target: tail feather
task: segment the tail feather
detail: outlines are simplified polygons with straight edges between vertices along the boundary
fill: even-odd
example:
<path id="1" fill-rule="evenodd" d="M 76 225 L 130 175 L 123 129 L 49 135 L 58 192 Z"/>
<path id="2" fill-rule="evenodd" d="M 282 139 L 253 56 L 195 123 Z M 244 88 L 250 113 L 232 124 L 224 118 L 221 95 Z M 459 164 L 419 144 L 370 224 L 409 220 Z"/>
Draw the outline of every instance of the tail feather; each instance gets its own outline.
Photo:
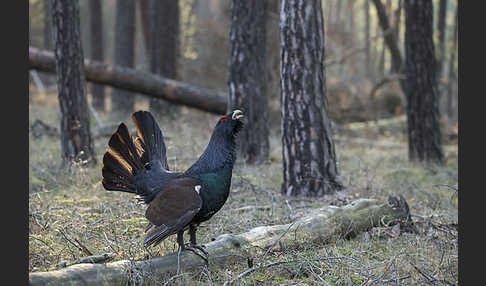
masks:
<path id="1" fill-rule="evenodd" d="M 135 171 L 144 167 L 139 157 L 134 144 L 132 136 L 128 133 L 128 129 L 124 123 L 121 123 L 118 128 L 117 132 L 112 135 L 110 139 L 108 144 L 110 148 L 114 155 L 124 161 L 122 164 L 126 163 L 130 166 L 130 170 L 133 175 L 135 175 Z"/>
<path id="2" fill-rule="evenodd" d="M 133 114 L 132 118 L 137 131 L 138 137 L 131 135 L 127 127 L 124 123 L 120 124 L 117 130 L 111 137 L 108 143 L 109 149 L 104 155 L 102 173 L 103 178 L 102 183 L 106 190 L 118 191 L 132 193 L 142 196 L 144 201 L 147 203 L 152 199 L 155 194 L 153 191 L 153 184 L 163 185 L 164 175 L 163 170 L 159 170 L 163 173 L 146 173 L 146 167 L 148 162 L 160 161 L 162 167 L 168 170 L 168 166 L 166 156 L 166 149 L 162 133 L 158 125 L 153 117 L 149 112 L 144 111 L 140 111 Z M 152 180 L 141 180 L 145 176 L 149 176 Z M 136 183 L 140 179 L 143 183 Z M 160 166 L 158 163 L 154 166 Z"/>
<path id="3" fill-rule="evenodd" d="M 144 164 L 154 160 L 158 160 L 162 163 L 162 167 L 169 171 L 166 155 L 166 146 L 164 141 L 162 132 L 160 128 L 151 113 L 146 111 L 138 111 L 133 114 L 132 117 L 137 133 L 143 144 L 143 148 L 146 152 L 146 156 L 142 156 L 142 161 Z"/>
<path id="4" fill-rule="evenodd" d="M 113 154 L 109 152 L 105 152 L 103 159 L 103 171 L 109 171 L 117 175 L 125 178 L 131 182 L 133 182 L 133 178 L 131 172 L 120 164 L 119 160 L 115 158 Z"/>
<path id="5" fill-rule="evenodd" d="M 139 144 L 136 143 L 134 139 L 130 134 L 125 124 L 121 123 L 115 133 L 111 137 L 108 144 L 110 148 L 104 155 L 102 173 L 103 178 L 102 183 L 105 189 L 109 190 L 126 192 L 131 193 L 137 193 L 137 189 L 135 183 L 135 176 L 139 170 L 144 169 L 141 159 L 144 153 Z"/>

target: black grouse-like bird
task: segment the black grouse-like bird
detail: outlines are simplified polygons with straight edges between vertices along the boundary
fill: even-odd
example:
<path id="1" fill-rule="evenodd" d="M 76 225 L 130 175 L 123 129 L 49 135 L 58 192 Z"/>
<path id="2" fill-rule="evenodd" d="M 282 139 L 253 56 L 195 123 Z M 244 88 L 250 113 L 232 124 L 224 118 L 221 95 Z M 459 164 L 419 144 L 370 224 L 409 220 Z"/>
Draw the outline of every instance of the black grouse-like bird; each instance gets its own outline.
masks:
<path id="1" fill-rule="evenodd" d="M 235 137 L 244 124 L 241 120 L 243 114 L 239 109 L 219 118 L 207 147 L 198 160 L 186 172 L 171 172 L 167 163 L 166 148 L 161 130 L 150 112 L 144 111 L 135 112 L 132 117 L 138 136 L 131 136 L 125 123 L 120 124 L 117 130 L 111 137 L 108 144 L 110 149 L 104 154 L 102 173 L 103 178 L 102 183 L 106 190 L 126 192 L 135 194 L 148 205 L 145 215 L 149 222 L 146 230 L 147 234 L 144 240 L 145 246 L 156 245 L 172 234 L 177 234 L 177 241 L 181 250 L 189 249 L 193 251 L 197 248 L 204 252 L 207 257 L 207 252 L 196 243 L 196 229 L 199 224 L 211 218 L 225 203 L 229 194 L 233 167 L 236 158 Z M 185 247 L 183 239 L 183 233 L 188 227 L 190 236 L 190 247 Z"/>

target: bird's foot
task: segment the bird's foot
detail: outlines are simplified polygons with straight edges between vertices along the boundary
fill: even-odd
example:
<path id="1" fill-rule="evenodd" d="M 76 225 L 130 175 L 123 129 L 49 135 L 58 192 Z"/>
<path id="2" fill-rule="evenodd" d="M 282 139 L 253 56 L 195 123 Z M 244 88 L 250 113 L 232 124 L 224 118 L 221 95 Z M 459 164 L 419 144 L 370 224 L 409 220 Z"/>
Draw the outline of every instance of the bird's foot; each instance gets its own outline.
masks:
<path id="1" fill-rule="evenodd" d="M 193 244 L 186 244 L 183 249 L 184 250 L 189 250 L 200 257 L 205 261 L 206 265 L 208 265 L 208 260 L 209 254 L 202 246 Z M 201 251 L 204 255 L 200 254 L 197 250 Z"/>

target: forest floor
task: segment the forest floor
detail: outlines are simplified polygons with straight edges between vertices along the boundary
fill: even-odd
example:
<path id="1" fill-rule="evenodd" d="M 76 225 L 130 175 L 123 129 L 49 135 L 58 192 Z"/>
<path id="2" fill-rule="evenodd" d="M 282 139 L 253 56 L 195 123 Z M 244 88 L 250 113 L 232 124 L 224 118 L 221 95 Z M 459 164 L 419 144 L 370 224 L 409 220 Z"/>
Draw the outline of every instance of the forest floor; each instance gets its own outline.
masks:
<path id="1" fill-rule="evenodd" d="M 293 262 L 259 270 L 237 280 L 236 285 L 458 285 L 458 153 L 457 140 L 444 140 L 445 166 L 425 166 L 408 162 L 405 126 L 404 120 L 397 119 L 388 124 L 363 123 L 343 124 L 334 129 L 340 177 L 347 188 L 335 195 L 321 198 L 290 198 L 280 194 L 282 175 L 279 123 L 272 123 L 270 160 L 266 164 L 255 167 L 238 162 L 234 168 L 231 192 L 226 204 L 213 218 L 198 228 L 198 241 L 204 244 L 225 233 L 241 233 L 258 226 L 288 223 L 325 204 L 343 205 L 359 198 L 387 199 L 389 195 L 402 195 L 407 199 L 412 217 L 418 232 L 398 232 L 390 227 L 376 227 L 351 239 L 342 239 L 326 244 L 308 244 L 286 249 L 274 249 L 266 258 L 269 262 L 287 258 Z M 134 196 L 125 193 L 105 191 L 101 184 L 101 160 L 107 147 L 108 137 L 95 138 L 94 145 L 98 164 L 90 168 L 79 168 L 73 174 L 60 170 L 60 140 L 58 136 L 50 136 L 30 129 L 29 137 L 29 272 L 56 270 L 61 261 L 68 262 L 93 254 L 115 253 L 115 260 L 141 260 L 177 251 L 176 237 L 170 237 L 158 246 L 148 249 L 143 247 L 144 228 L 147 222 L 144 216 L 145 206 L 137 203 Z M 167 152 L 171 169 L 181 171 L 190 166 L 205 148 L 218 116 L 182 107 L 176 118 L 158 117 L 159 124 L 166 135 Z M 221 285 L 246 270 L 248 266 L 241 264 L 218 269 L 204 268 L 172 278 L 168 285 Z M 29 127 L 38 119 L 51 126 L 58 128 L 60 115 L 55 94 L 31 96 L 29 107 Z M 101 112 L 99 116 L 104 125 L 119 124 Z M 131 129 L 133 125 L 128 113 L 123 120 Z M 92 117 L 91 130 L 98 128 L 96 119 Z M 170 278 L 158 278 L 161 286 Z M 147 108 L 142 103 L 138 108 Z M 324 258 L 340 257 L 334 260 Z"/>

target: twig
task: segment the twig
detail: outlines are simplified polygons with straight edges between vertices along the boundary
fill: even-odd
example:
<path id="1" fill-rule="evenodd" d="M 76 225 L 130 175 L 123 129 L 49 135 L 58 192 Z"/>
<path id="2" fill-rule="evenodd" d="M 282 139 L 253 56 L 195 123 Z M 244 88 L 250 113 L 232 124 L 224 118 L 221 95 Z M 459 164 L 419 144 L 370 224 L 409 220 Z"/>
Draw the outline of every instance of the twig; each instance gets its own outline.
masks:
<path id="1" fill-rule="evenodd" d="M 171 277 L 163 284 L 164 286 L 167 285 L 173 280 L 188 274 L 190 273 L 182 273 Z"/>
<path id="2" fill-rule="evenodd" d="M 87 254 L 91 256 L 92 255 L 93 255 L 90 251 L 75 238 L 74 237 L 75 241 L 79 244 L 74 243 L 72 240 L 67 237 L 68 235 L 62 230 L 60 229 L 58 230 L 67 241 L 73 245 L 79 250 L 86 253 Z"/>
<path id="3" fill-rule="evenodd" d="M 415 265 L 413 263 L 409 262 L 419 274 L 420 274 L 425 278 L 427 279 L 427 282 L 432 283 L 436 281 L 437 281 L 437 279 L 426 273 L 420 269 Z"/>
<path id="4" fill-rule="evenodd" d="M 230 280 L 226 280 L 224 284 L 222 285 L 224 286 L 229 285 L 227 284 L 232 283 L 241 278 L 257 270 L 267 268 L 281 264 L 288 263 L 296 262 L 295 260 L 292 260 L 288 261 L 280 261 L 274 262 L 261 266 L 256 266 L 252 268 L 248 269 L 241 273 L 236 277 Z"/>
<path id="5" fill-rule="evenodd" d="M 381 282 L 386 283 L 395 281 L 398 282 L 398 281 L 407 279 L 411 277 L 411 275 L 409 274 L 406 275 L 401 277 L 399 277 L 383 280 L 381 280 Z"/>
<path id="6" fill-rule="evenodd" d="M 294 224 L 296 222 L 292 222 L 285 232 L 282 233 L 278 238 L 272 245 L 268 247 L 261 260 L 261 262 L 264 262 L 267 255 L 272 248 L 275 247 L 276 244 L 287 234 L 290 229 Z"/>

